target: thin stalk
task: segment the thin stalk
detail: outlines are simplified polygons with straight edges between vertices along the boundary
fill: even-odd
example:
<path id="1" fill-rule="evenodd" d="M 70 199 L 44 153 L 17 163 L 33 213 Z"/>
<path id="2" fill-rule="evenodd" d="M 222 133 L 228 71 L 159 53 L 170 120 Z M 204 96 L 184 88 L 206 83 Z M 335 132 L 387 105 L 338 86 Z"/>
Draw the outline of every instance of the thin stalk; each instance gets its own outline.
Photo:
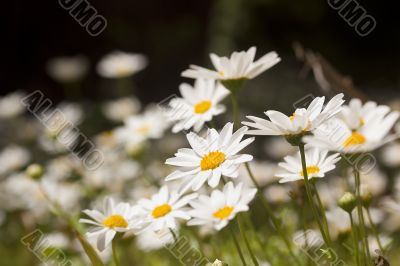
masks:
<path id="1" fill-rule="evenodd" d="M 355 254 L 355 258 L 357 266 L 361 266 L 360 259 L 359 251 L 359 247 L 358 242 L 359 244 L 357 233 L 357 229 L 355 228 L 355 224 L 352 216 L 350 212 L 349 215 L 351 223 L 352 231 L 354 246 Z"/>
<path id="2" fill-rule="evenodd" d="M 172 235 L 174 239 L 175 244 L 178 240 L 178 239 L 174 231 L 170 228 L 169 229 L 169 230 Z"/>
<path id="3" fill-rule="evenodd" d="M 262 191 L 261 188 L 255 178 L 250 168 L 249 163 L 246 162 L 245 165 L 247 171 L 254 185 L 257 189 L 257 196 L 261 202 L 268 215 L 271 219 L 272 222 L 280 237 L 281 237 L 285 244 L 290 254 L 293 259 L 297 264 L 298 265 L 302 265 L 298 258 L 297 257 L 294 253 L 291 244 L 291 242 L 287 236 L 282 228 L 280 223 L 276 217 L 275 216 L 268 202 L 265 198 L 261 191 Z"/>
<path id="4" fill-rule="evenodd" d="M 315 184 L 313 183 L 312 182 L 313 189 L 317 199 L 318 207 L 319 208 L 322 219 L 322 220 L 327 237 L 329 241 L 329 243 L 332 243 L 331 237 L 330 235 L 329 228 L 328 224 L 324 207 Z"/>
<path id="5" fill-rule="evenodd" d="M 232 225 L 229 225 L 228 227 L 230 231 L 232 237 L 236 248 L 243 265 L 243 266 L 247 266 L 243 253 L 241 249 L 238 241 L 232 228 Z"/>
<path id="6" fill-rule="evenodd" d="M 367 210 L 367 214 L 369 222 L 371 225 L 372 230 L 374 235 L 376 239 L 380 250 L 383 255 L 384 253 L 384 249 L 380 239 L 378 231 L 376 226 L 372 219 L 372 218 L 369 207 L 367 207 L 366 210 Z"/>
<path id="7" fill-rule="evenodd" d="M 243 239 L 245 243 L 247 249 L 250 254 L 252 260 L 254 265 L 257 266 L 259 266 L 259 264 L 255 255 L 254 254 L 249 242 L 242 224 L 240 215 L 238 215 L 237 220 L 237 222 L 241 236 Z"/>
<path id="8" fill-rule="evenodd" d="M 358 170 L 354 167 L 355 187 L 356 191 L 357 205 L 357 209 L 359 222 L 360 232 L 360 237 L 362 241 L 363 247 L 363 251 L 365 255 L 368 264 L 371 260 L 369 249 L 368 241 L 365 226 L 361 196 L 360 185 L 360 175 Z"/>
<path id="9" fill-rule="evenodd" d="M 119 266 L 120 265 L 117 253 L 117 237 L 113 237 L 115 238 L 112 241 L 112 251 L 113 259 L 115 266 Z"/>
<path id="10" fill-rule="evenodd" d="M 313 215 L 318 224 L 321 233 L 325 243 L 327 245 L 328 249 L 331 249 L 331 244 L 325 232 L 324 227 L 321 222 L 319 218 L 318 212 L 316 208 L 312 193 L 312 191 L 310 183 L 308 177 L 306 162 L 304 146 L 304 144 L 300 144 L 299 147 L 300 152 L 303 171 L 304 181 L 305 186 L 307 195 L 311 209 L 312 209 Z"/>
<path id="11" fill-rule="evenodd" d="M 232 109 L 234 125 L 235 128 L 238 128 L 240 124 L 240 113 L 239 106 L 237 98 L 237 92 L 235 91 L 231 91 L 231 97 Z"/>

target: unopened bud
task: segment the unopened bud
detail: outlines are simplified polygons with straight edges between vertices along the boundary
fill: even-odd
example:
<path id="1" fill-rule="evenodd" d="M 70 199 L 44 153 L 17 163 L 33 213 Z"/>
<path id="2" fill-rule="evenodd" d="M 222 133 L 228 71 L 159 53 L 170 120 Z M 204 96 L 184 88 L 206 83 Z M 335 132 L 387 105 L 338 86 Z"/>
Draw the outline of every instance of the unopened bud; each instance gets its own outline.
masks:
<path id="1" fill-rule="evenodd" d="M 35 180 L 39 179 L 43 176 L 44 172 L 44 168 L 41 165 L 37 164 L 32 164 L 28 166 L 25 172 L 28 176 Z"/>
<path id="2" fill-rule="evenodd" d="M 344 210 L 349 213 L 351 213 L 354 208 L 356 207 L 357 201 L 355 195 L 349 192 L 346 192 L 338 201 L 338 206 Z"/>

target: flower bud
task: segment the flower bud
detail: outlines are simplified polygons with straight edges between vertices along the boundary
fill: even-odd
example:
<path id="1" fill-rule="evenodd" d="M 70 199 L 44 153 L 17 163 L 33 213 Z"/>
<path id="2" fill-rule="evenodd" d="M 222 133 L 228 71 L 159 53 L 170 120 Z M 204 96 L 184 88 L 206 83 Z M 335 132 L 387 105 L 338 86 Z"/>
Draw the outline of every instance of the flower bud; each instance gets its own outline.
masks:
<path id="1" fill-rule="evenodd" d="M 349 213 L 351 213 L 354 208 L 356 207 L 357 201 L 355 195 L 349 192 L 346 192 L 338 201 L 338 206 L 344 210 Z"/>
<path id="2" fill-rule="evenodd" d="M 41 165 L 37 164 L 32 164 L 28 166 L 25 172 L 28 176 L 35 180 L 39 179 L 43 176 L 44 172 L 44 168 Z"/>

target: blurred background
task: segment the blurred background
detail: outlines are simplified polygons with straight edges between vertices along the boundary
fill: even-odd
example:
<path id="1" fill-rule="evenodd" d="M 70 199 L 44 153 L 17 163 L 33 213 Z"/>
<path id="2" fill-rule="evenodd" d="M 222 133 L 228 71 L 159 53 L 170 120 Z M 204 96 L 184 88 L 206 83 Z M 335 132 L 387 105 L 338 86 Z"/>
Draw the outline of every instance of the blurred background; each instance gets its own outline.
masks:
<path id="1" fill-rule="evenodd" d="M 266 109 L 266 105 L 279 105 L 279 98 L 283 97 L 292 102 L 306 93 L 317 89 L 312 73 L 298 77 L 304 64 L 296 59 L 292 48 L 293 42 L 297 41 L 307 48 L 319 53 L 339 71 L 352 78 L 354 84 L 372 98 L 379 102 L 387 100 L 399 94 L 400 52 L 400 32 L 398 28 L 398 16 L 394 1 L 358 1 L 376 20 L 378 25 L 373 32 L 365 37 L 360 37 L 326 1 L 310 0 L 295 1 L 285 0 L 221 0 L 185 1 L 181 0 L 165 1 L 98 1 L 89 1 L 108 22 L 107 28 L 97 37 L 91 37 L 57 1 L 8 1 L 3 8 L 2 38 L 3 52 L 1 63 L 0 85 L 1 95 L 16 90 L 32 91 L 39 89 L 56 102 L 73 97 L 86 100 L 106 99 L 114 89 L 109 80 L 100 77 L 96 72 L 95 66 L 102 56 L 115 50 L 145 54 L 148 58 L 149 66 L 134 76 L 135 93 L 142 102 L 157 102 L 176 92 L 179 84 L 184 81 L 191 82 L 180 77 L 180 73 L 191 64 L 210 66 L 208 54 L 214 52 L 220 55 L 228 55 L 235 50 L 246 50 L 251 46 L 258 46 L 257 57 L 275 49 L 283 59 L 281 63 L 250 84 L 256 89 L 248 90 L 250 94 L 259 95 L 260 91 L 266 96 L 259 109 Z M 50 58 L 61 56 L 72 56 L 78 54 L 86 55 L 90 62 L 90 70 L 80 86 L 80 93 L 71 96 L 61 84 L 51 79 L 46 72 L 46 64 Z"/>

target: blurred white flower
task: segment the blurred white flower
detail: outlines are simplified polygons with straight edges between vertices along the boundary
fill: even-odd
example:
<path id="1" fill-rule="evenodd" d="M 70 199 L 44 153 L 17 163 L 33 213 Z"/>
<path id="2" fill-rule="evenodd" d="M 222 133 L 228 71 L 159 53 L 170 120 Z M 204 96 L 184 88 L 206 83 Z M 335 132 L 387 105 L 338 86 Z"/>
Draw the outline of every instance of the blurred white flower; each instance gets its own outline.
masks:
<path id="1" fill-rule="evenodd" d="M 127 157 L 127 155 L 117 150 L 107 150 L 106 152 L 102 152 L 104 156 L 104 161 L 101 166 L 94 170 L 89 170 L 84 172 L 84 177 L 83 182 L 87 185 L 91 187 L 98 188 L 107 188 L 108 191 L 120 191 L 123 187 L 127 181 L 131 180 L 137 177 L 140 172 L 140 166 L 138 162 L 134 161 Z"/>
<path id="2" fill-rule="evenodd" d="M 272 159 L 279 160 L 283 159 L 283 157 L 293 154 L 297 151 L 297 148 L 293 146 L 289 143 L 283 138 L 277 138 L 271 137 L 273 138 L 270 138 L 265 142 L 263 151 L 265 151 Z"/>
<path id="3" fill-rule="evenodd" d="M 97 71 L 102 77 L 111 78 L 122 78 L 130 76 L 143 69 L 147 66 L 147 59 L 144 55 L 140 54 L 128 53 L 119 51 L 115 51 L 103 57 L 97 66 Z"/>
<path id="4" fill-rule="evenodd" d="M 22 104 L 22 100 L 25 96 L 25 93 L 21 92 L 13 92 L 0 98 L 0 119 L 7 119 L 15 117 L 20 114 L 25 110 L 25 106 Z"/>
<path id="5" fill-rule="evenodd" d="M 251 170 L 257 182 L 260 186 L 265 186 L 269 184 L 274 183 L 280 179 L 278 178 L 277 178 L 275 174 L 277 170 L 277 165 L 274 163 L 267 161 L 258 161 L 254 160 L 250 162 L 249 162 Z M 247 184 L 253 184 L 253 183 L 244 165 L 242 165 L 239 169 L 239 179 Z"/>
<path id="6" fill-rule="evenodd" d="M 153 230 L 148 230 L 144 231 L 137 235 L 136 242 L 137 247 L 142 250 L 145 251 L 151 251 L 161 249 L 166 247 L 166 245 L 174 243 L 174 238 L 172 234 L 168 228 L 165 228 L 157 232 L 151 231 Z"/>
<path id="7" fill-rule="evenodd" d="M 171 130 L 176 133 L 182 130 L 187 130 L 193 127 L 196 132 L 200 131 L 205 123 L 211 121 L 213 117 L 225 112 L 225 106 L 219 103 L 230 93 L 227 89 L 220 84 L 212 80 L 197 79 L 195 82 L 193 87 L 186 83 L 181 84 L 179 88 L 182 98 L 173 98 L 169 103 L 169 107 L 166 113 L 167 117 L 175 124 Z"/>
<path id="8" fill-rule="evenodd" d="M 103 251 L 110 243 L 113 239 L 117 233 L 124 233 L 128 231 L 137 227 L 137 221 L 134 219 L 137 214 L 137 209 L 133 208 L 127 203 L 121 202 L 117 204 L 110 198 L 106 198 L 104 201 L 103 212 L 89 209 L 82 211 L 92 219 L 80 219 L 79 222 L 94 225 L 94 228 L 90 231 L 85 234 L 89 238 L 95 237 L 97 241 L 97 247 L 99 251 Z"/>
<path id="9" fill-rule="evenodd" d="M 0 152 L 0 175 L 3 175 L 19 169 L 28 163 L 31 157 L 31 156 L 28 150 L 22 147 L 15 145 L 10 145 L 6 147 Z"/>
<path id="10" fill-rule="evenodd" d="M 114 131 L 117 141 L 121 143 L 131 143 L 135 144 L 150 139 L 158 139 L 162 137 L 165 131 L 169 127 L 169 123 L 167 122 L 163 112 L 158 107 L 154 106 L 149 106 L 143 114 L 139 114 L 128 117 L 124 122 L 124 126 L 119 128 Z"/>
<path id="11" fill-rule="evenodd" d="M 248 134 L 261 135 L 284 135 L 282 136 L 304 134 L 314 130 L 329 120 L 341 111 L 341 107 L 344 102 L 343 98 L 343 94 L 339 94 L 334 97 L 324 106 L 325 97 L 316 97 L 307 108 L 298 108 L 290 117 L 280 112 L 271 110 L 264 113 L 271 119 L 269 120 L 262 119 L 254 116 L 246 116 L 253 122 L 241 122 L 245 125 L 255 128 L 254 130 L 249 130 Z"/>
<path id="12" fill-rule="evenodd" d="M 310 179 L 315 178 L 321 178 L 325 177 L 325 173 L 335 169 L 335 164 L 341 159 L 340 154 L 336 153 L 328 156 L 328 150 L 320 150 L 316 148 L 311 149 L 307 149 L 305 153 L 308 178 Z M 277 172 L 275 176 L 283 178 L 278 182 L 281 183 L 290 182 L 304 179 L 302 164 L 299 152 L 295 156 L 287 156 L 284 158 L 284 162 L 277 164 L 282 168 L 283 172 Z"/>
<path id="13" fill-rule="evenodd" d="M 337 207 L 326 212 L 326 217 L 328 221 L 329 227 L 331 234 L 334 238 L 338 237 L 341 234 L 346 234 L 350 232 L 351 232 L 351 221 L 348 213 L 342 209 L 338 207 Z"/>
<path id="14" fill-rule="evenodd" d="M 389 145 L 384 146 L 381 152 L 381 158 L 384 164 L 389 167 L 399 167 L 400 165 L 400 156 L 398 156 L 400 153 L 400 143 L 398 142 L 393 142 Z"/>
<path id="15" fill-rule="evenodd" d="M 349 129 L 354 130 L 358 129 L 364 125 L 369 123 L 380 117 L 384 117 L 385 115 L 389 113 L 390 109 L 388 106 L 382 105 L 378 106 L 375 102 L 369 101 L 363 105 L 360 99 L 354 98 L 350 100 L 348 105 L 342 106 L 342 111 L 338 117 L 345 122 Z"/>
<path id="16" fill-rule="evenodd" d="M 210 54 L 210 57 L 215 70 L 211 70 L 195 65 L 190 65 L 190 69 L 184 71 L 181 75 L 185 77 L 197 79 L 198 78 L 202 78 L 218 80 L 229 80 L 252 79 L 276 64 L 281 60 L 276 52 L 271 52 L 265 55 L 256 61 L 254 61 L 256 51 L 256 47 L 252 47 L 247 51 L 233 52 L 230 58 L 226 57 L 220 57 L 215 54 Z"/>
<path id="17" fill-rule="evenodd" d="M 69 183 L 63 182 L 59 182 L 52 180 L 48 178 L 44 178 L 40 181 L 44 194 L 45 192 L 47 198 L 53 203 L 57 203 L 65 211 L 69 213 L 79 210 L 79 200 L 83 197 L 83 192 L 78 184 Z"/>
<path id="18" fill-rule="evenodd" d="M 224 186 L 223 191 L 217 190 L 213 190 L 210 196 L 200 195 L 198 199 L 191 201 L 190 204 L 193 209 L 188 213 L 193 217 L 187 224 L 191 226 L 198 225 L 213 225 L 216 230 L 220 230 L 227 225 L 230 220 L 234 219 L 237 213 L 248 211 L 248 205 L 254 197 L 258 189 L 244 188 L 242 182 L 235 187 L 233 183 L 229 182 Z"/>
<path id="19" fill-rule="evenodd" d="M 195 193 L 183 196 L 179 195 L 176 191 L 169 192 L 168 186 L 163 186 L 160 190 L 149 199 L 144 198 L 139 200 L 138 203 L 142 217 L 142 227 L 141 231 L 146 231 L 148 230 L 153 231 L 157 231 L 168 228 L 172 229 L 176 229 L 178 225 L 177 222 L 178 219 L 189 220 L 190 216 L 187 211 L 188 210 L 187 205 L 189 202 L 197 197 L 197 194 Z"/>
<path id="20" fill-rule="evenodd" d="M 321 234 L 319 230 L 307 229 L 309 230 L 303 231 L 296 231 L 293 235 L 293 242 L 294 242 L 296 246 L 298 246 L 302 248 L 306 248 L 306 249 L 311 247 L 315 248 L 319 248 L 323 246 L 324 242 Z"/>
<path id="21" fill-rule="evenodd" d="M 66 57 L 58 57 L 50 59 L 47 64 L 47 72 L 50 77 L 57 81 L 62 83 L 75 82 L 82 80 L 87 73 L 89 69 L 89 62 L 86 57 L 81 55 Z"/>
<path id="22" fill-rule="evenodd" d="M 209 129 L 206 138 L 201 137 L 192 132 L 186 135 L 191 148 L 183 148 L 178 150 L 174 157 L 166 160 L 166 164 L 177 166 L 180 168 L 166 177 L 166 181 L 179 179 L 183 179 L 181 190 L 183 192 L 190 188 L 195 191 L 201 188 L 203 184 L 207 181 L 209 186 L 215 188 L 219 183 L 222 176 L 237 178 L 239 174 L 239 167 L 242 163 L 251 161 L 253 156 L 246 154 L 237 154 L 254 140 L 254 138 L 249 138 L 242 141 L 243 136 L 247 133 L 247 127 L 242 127 L 233 134 L 233 124 L 228 122 L 219 133 L 214 129 Z"/>
<path id="23" fill-rule="evenodd" d="M 372 151 L 389 142 L 399 137 L 398 135 L 388 135 L 399 116 L 399 112 L 394 111 L 389 113 L 386 115 L 373 115 L 362 123 L 365 123 L 356 130 L 349 128 L 347 124 L 341 119 L 334 119 L 318 128 L 314 132 L 314 136 L 304 136 L 304 141 L 312 146 L 344 153 L 356 153 Z"/>
<path id="24" fill-rule="evenodd" d="M 286 186 L 278 185 L 274 185 L 267 187 L 264 191 L 264 195 L 270 202 L 277 203 L 285 203 L 290 201 L 291 199 L 289 192 L 290 194 L 290 188 Z"/>
<path id="25" fill-rule="evenodd" d="M 104 104 L 103 103 L 102 110 L 104 115 L 109 119 L 116 122 L 120 122 L 124 120 L 130 116 L 131 115 L 135 114 L 139 111 L 141 107 L 141 103 L 140 102 L 137 98 L 133 97 L 124 97 L 118 99 L 109 101 Z"/>
<path id="26" fill-rule="evenodd" d="M 368 240 L 369 248 L 371 254 L 375 254 L 376 252 L 376 250 L 380 250 L 378 242 L 375 236 L 368 236 Z M 393 239 L 390 237 L 386 235 L 382 234 L 381 235 L 380 233 L 379 238 L 384 250 L 385 248 L 387 251 L 387 249 L 392 243 Z"/>

